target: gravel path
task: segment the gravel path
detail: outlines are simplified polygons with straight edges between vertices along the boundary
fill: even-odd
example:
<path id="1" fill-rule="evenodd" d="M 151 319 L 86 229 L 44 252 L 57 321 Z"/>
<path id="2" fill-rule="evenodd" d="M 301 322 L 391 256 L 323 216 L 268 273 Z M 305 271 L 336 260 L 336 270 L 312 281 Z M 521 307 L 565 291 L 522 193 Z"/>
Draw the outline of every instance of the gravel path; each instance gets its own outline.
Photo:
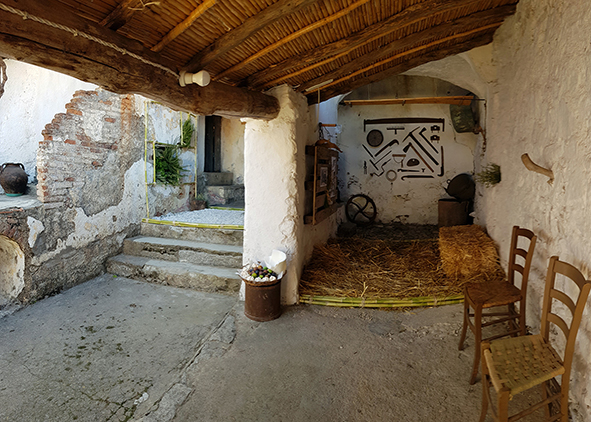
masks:
<path id="1" fill-rule="evenodd" d="M 233 225 L 244 226 L 244 211 L 212 209 L 204 209 L 201 210 L 167 214 L 159 217 L 153 217 L 153 219 L 180 222 L 201 224 L 224 225 Z"/>

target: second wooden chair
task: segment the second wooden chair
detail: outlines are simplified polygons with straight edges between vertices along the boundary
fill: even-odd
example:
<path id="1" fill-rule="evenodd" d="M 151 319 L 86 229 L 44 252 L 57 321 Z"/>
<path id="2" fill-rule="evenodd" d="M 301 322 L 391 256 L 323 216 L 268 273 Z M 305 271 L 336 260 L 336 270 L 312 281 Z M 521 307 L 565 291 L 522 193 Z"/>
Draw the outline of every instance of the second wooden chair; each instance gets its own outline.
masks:
<path id="1" fill-rule="evenodd" d="M 468 326 L 475 335 L 475 353 L 472 373 L 470 379 L 470 385 L 475 383 L 479 367 L 481 353 L 480 345 L 483 340 L 491 340 L 507 336 L 526 335 L 525 314 L 527 289 L 530 267 L 537 238 L 531 230 L 514 226 L 512 231 L 510 253 L 506 279 L 479 283 L 467 283 L 464 288 L 464 312 L 463 325 L 458 349 L 463 349 Z M 509 329 L 482 339 L 482 328 L 503 323 L 508 324 Z M 493 308 L 502 306 L 508 306 L 506 311 L 491 310 L 491 312 L 483 313 L 483 309 Z M 521 274 L 521 282 L 517 288 L 515 274 Z M 519 310 L 515 308 L 515 303 L 519 303 Z M 488 318 L 484 323 L 483 318 Z M 519 246 L 523 243 L 527 244 L 523 246 Z"/>
<path id="2" fill-rule="evenodd" d="M 496 403 L 491 408 L 493 417 L 496 422 L 515 421 L 538 411 L 536 418 L 531 420 L 550 422 L 569 422 L 569 385 L 576 339 L 582 317 L 591 288 L 591 282 L 587 281 L 581 272 L 570 264 L 559 260 L 557 256 L 553 256 L 549 263 L 544 295 L 540 334 L 482 342 L 483 401 L 480 421 L 484 422 L 490 402 L 494 403 L 490 394 L 491 386 L 496 392 Z M 541 401 L 509 417 L 509 401 L 516 395 L 535 386 L 541 386 Z M 555 333 L 558 340 L 563 337 L 562 347 L 554 348 L 550 332 Z M 557 275 L 561 277 L 557 283 Z M 540 415 L 543 408 L 544 416 Z M 588 351 L 582 350 L 582 355 Z M 584 378 L 585 374 L 579 376 Z"/>

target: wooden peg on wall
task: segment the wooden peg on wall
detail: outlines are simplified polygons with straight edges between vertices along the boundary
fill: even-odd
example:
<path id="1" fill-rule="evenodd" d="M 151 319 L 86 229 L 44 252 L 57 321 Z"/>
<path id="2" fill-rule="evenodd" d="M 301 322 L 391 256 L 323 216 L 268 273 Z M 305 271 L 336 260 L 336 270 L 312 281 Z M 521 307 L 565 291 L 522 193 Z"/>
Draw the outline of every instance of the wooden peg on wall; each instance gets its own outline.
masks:
<path id="1" fill-rule="evenodd" d="M 554 180 L 554 176 L 552 170 L 544 168 L 534 163 L 530 158 L 526 152 L 521 157 L 522 162 L 528 170 L 539 173 L 548 177 L 549 177 L 548 184 L 552 185 Z"/>

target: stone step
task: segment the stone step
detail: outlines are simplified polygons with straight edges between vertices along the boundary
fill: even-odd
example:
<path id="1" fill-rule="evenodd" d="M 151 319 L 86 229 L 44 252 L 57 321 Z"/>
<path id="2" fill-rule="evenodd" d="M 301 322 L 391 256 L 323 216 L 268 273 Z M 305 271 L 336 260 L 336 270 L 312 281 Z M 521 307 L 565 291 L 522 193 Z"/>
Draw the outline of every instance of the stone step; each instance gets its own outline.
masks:
<path id="1" fill-rule="evenodd" d="M 209 206 L 216 205 L 223 205 L 236 202 L 244 202 L 244 192 L 245 190 L 243 185 L 214 185 L 206 187 L 206 195 Z"/>
<path id="2" fill-rule="evenodd" d="M 233 185 L 233 172 L 204 172 L 203 174 L 206 187 L 207 186 Z"/>
<path id="3" fill-rule="evenodd" d="M 225 267 L 221 267 L 198 265 L 186 262 L 174 262 L 157 259 L 122 254 L 107 259 L 107 271 L 112 274 L 120 276 L 148 282 L 212 293 L 237 294 L 240 288 L 241 280 L 237 274 L 238 270 Z"/>
<path id="4" fill-rule="evenodd" d="M 145 236 L 187 240 L 208 243 L 223 245 L 231 245 L 242 246 L 243 242 L 243 230 L 237 230 L 210 228 L 203 228 L 183 227 L 170 225 L 141 222 L 141 235 Z"/>
<path id="5" fill-rule="evenodd" d="M 223 267 L 238 268 L 242 267 L 242 247 L 233 245 L 223 245 L 186 240 L 155 237 L 137 236 L 137 237 L 125 239 L 123 247 L 123 253 L 127 255 L 132 255 L 169 261 L 184 262 L 188 262 L 193 264 Z"/>

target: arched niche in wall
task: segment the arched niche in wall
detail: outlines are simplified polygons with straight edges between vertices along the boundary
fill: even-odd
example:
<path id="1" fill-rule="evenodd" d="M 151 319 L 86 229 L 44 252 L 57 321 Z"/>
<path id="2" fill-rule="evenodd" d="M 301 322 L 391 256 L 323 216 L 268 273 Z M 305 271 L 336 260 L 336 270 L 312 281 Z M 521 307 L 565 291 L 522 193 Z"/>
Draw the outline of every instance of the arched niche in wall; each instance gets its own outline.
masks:
<path id="1" fill-rule="evenodd" d="M 17 297 L 23 289 L 25 284 L 24 279 L 25 260 L 23 252 L 18 244 L 14 241 L 4 236 L 0 236 L 0 299 L 13 299 Z"/>

